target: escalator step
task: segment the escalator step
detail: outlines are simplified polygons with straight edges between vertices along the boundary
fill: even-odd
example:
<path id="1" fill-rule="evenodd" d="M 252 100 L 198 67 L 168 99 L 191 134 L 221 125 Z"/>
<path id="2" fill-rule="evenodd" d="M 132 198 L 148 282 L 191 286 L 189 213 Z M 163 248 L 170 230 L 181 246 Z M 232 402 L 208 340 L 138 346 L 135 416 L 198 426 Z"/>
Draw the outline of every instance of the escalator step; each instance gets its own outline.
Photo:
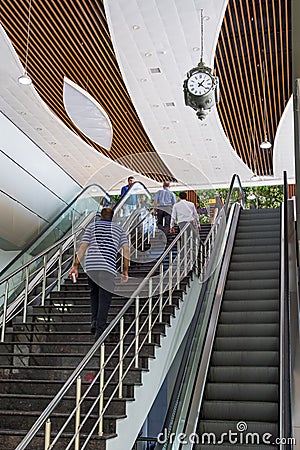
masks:
<path id="1" fill-rule="evenodd" d="M 261 323 L 259 324 L 220 324 L 217 328 L 217 337 L 232 337 L 236 336 L 239 337 L 254 336 L 252 337 L 259 336 L 278 336 L 279 332 L 279 323 L 274 324 L 270 323 Z"/>
<path id="2" fill-rule="evenodd" d="M 208 381 L 211 382 L 250 383 L 271 383 L 275 384 L 278 383 L 279 373 L 278 367 L 250 367 L 228 366 L 210 366 L 208 373 Z"/>
<path id="3" fill-rule="evenodd" d="M 207 420 L 201 420 L 198 428 L 198 432 L 200 436 L 204 433 L 215 433 L 216 436 L 220 437 L 223 433 L 227 433 L 231 429 L 233 433 L 238 431 L 237 424 L 244 420 L 241 418 L 236 421 L 229 421 Z M 246 433 L 258 433 L 261 437 L 264 433 L 268 433 L 272 435 L 272 439 L 269 439 L 271 443 L 278 435 L 278 428 L 276 423 L 270 422 L 248 421 L 244 423 L 247 428 L 243 433 L 245 438 Z M 269 448 L 273 448 L 270 445 Z M 219 448 L 223 448 L 223 446 Z"/>
<path id="4" fill-rule="evenodd" d="M 253 280 L 264 279 L 262 280 L 278 279 L 279 277 L 279 269 L 270 269 L 268 268 L 258 270 L 255 264 L 254 268 L 252 264 L 252 270 L 243 271 L 239 269 L 237 270 L 233 270 L 231 266 L 228 275 L 227 280 L 249 280 Z"/>
<path id="5" fill-rule="evenodd" d="M 248 270 L 252 272 L 254 268 L 258 271 L 263 270 L 267 268 L 268 270 L 275 269 L 279 270 L 280 265 L 279 260 L 275 260 L 271 259 L 266 265 L 266 261 L 262 260 L 257 261 L 254 267 L 252 262 L 245 261 L 235 262 L 231 262 L 230 265 L 230 272 L 233 271 L 239 271 L 242 275 L 245 271 L 249 271 Z"/>
<path id="6" fill-rule="evenodd" d="M 222 312 L 247 311 L 256 311 L 257 313 L 263 311 L 277 311 L 279 307 L 279 300 L 274 299 L 270 299 L 262 300 L 256 299 L 258 300 L 242 300 L 244 301 L 228 300 L 224 301 L 222 307 Z"/>
<path id="7" fill-rule="evenodd" d="M 276 402 L 278 399 L 278 391 L 279 387 L 278 384 L 273 384 L 257 383 L 253 384 L 249 383 L 207 383 L 205 390 L 205 400 L 240 400 L 271 402 Z"/>
<path id="8" fill-rule="evenodd" d="M 233 255 L 244 254 L 245 252 L 248 256 L 250 252 L 259 256 L 261 255 L 259 254 L 267 253 L 271 254 L 275 253 L 279 251 L 279 246 L 276 244 L 272 244 L 266 245 L 268 244 L 254 246 L 256 247 L 255 248 L 250 246 L 251 245 L 240 245 L 237 243 L 234 247 L 233 251 Z M 252 250 L 249 252 L 250 248 Z M 274 238 L 273 241 L 274 243 Z"/>
<path id="9" fill-rule="evenodd" d="M 241 420 L 246 421 L 256 420 L 272 422 L 278 420 L 278 402 L 246 401 L 208 401 L 204 400 L 202 408 L 201 416 L 206 419 L 227 420 Z"/>
<path id="10" fill-rule="evenodd" d="M 276 250 L 271 253 L 258 253 L 249 251 L 247 252 L 243 252 L 233 253 L 231 258 L 231 262 L 245 262 L 249 263 L 252 262 L 259 263 L 263 261 L 267 263 L 270 261 L 279 261 L 280 259 L 280 253 L 278 247 Z"/>
<path id="11" fill-rule="evenodd" d="M 228 280 L 226 283 L 226 289 L 233 290 L 252 290 L 255 284 L 255 290 L 260 289 L 265 290 L 274 289 L 278 289 L 279 285 L 279 277 L 278 277 L 274 279 L 257 279 L 254 281 L 250 279 L 245 279 L 247 280 L 242 279 L 238 280 Z"/>
<path id="12" fill-rule="evenodd" d="M 279 363 L 278 352 L 276 351 L 241 351 L 238 350 L 234 351 L 213 351 L 211 362 L 214 366 L 239 366 L 243 367 L 252 366 L 266 367 L 271 366 L 275 366 Z"/>
<path id="13" fill-rule="evenodd" d="M 243 337 L 216 337 L 214 344 L 214 349 L 222 351 L 239 350 L 277 351 L 279 345 L 279 341 L 278 337 L 265 337 L 262 339 L 259 337 L 247 337 L 246 339 Z"/>
<path id="14" fill-rule="evenodd" d="M 256 289 L 256 282 L 252 282 L 251 289 L 246 290 L 242 289 L 226 289 L 223 299 L 226 300 L 258 300 L 256 299 L 265 300 L 270 299 L 274 300 L 274 299 L 278 298 L 278 289 Z M 255 283 L 255 289 L 253 284 Z"/>
<path id="15" fill-rule="evenodd" d="M 218 324 L 241 324 L 248 323 L 246 324 L 254 323 L 252 324 L 267 323 L 277 323 L 279 319 L 279 311 L 260 311 L 259 313 L 255 311 L 249 311 L 237 312 L 239 311 L 228 312 L 222 311 L 219 320 Z"/>

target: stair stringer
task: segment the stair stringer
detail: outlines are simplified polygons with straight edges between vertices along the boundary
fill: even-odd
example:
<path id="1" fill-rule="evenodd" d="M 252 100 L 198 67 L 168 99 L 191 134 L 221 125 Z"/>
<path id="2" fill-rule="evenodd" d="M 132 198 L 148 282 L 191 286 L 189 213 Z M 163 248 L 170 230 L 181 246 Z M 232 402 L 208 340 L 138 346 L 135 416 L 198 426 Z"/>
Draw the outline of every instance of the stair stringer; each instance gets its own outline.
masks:
<path id="1" fill-rule="evenodd" d="M 185 294 L 179 308 L 176 312 L 176 317 L 171 319 L 171 324 L 166 330 L 166 334 L 161 340 L 161 346 L 156 348 L 155 354 L 155 358 L 149 361 L 149 372 L 142 372 L 142 386 L 135 386 L 135 401 L 131 402 L 127 402 L 126 409 L 127 418 L 117 421 L 116 426 L 117 437 L 106 441 L 106 450 L 123 450 L 132 448 L 146 418 L 175 357 L 193 317 L 198 300 L 202 284 L 195 275 L 190 286 Z"/>

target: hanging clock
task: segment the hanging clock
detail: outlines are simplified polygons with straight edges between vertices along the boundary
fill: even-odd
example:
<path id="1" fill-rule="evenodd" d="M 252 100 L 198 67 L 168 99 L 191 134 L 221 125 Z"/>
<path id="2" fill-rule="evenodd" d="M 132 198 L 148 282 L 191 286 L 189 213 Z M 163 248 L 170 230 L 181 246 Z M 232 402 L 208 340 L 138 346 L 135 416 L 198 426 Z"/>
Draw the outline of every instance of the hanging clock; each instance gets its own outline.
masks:
<path id="1" fill-rule="evenodd" d="M 218 77 L 214 76 L 210 68 L 206 66 L 201 60 L 197 67 L 190 70 L 187 74 L 187 78 L 183 83 L 185 103 L 186 105 L 191 107 L 197 111 L 197 115 L 200 120 L 202 120 L 206 117 L 207 111 L 211 109 L 216 104 L 219 102 L 219 86 Z"/>

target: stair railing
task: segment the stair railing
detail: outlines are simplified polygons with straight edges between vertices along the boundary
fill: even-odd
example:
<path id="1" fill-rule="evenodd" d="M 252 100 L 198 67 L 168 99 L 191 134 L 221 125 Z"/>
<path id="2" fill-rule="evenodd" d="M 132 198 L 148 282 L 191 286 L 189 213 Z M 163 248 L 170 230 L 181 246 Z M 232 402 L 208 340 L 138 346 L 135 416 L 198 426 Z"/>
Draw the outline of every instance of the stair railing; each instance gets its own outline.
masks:
<path id="1" fill-rule="evenodd" d="M 51 443 L 47 446 L 47 450 L 53 449 L 63 436 L 75 419 L 80 417 L 79 412 L 85 400 L 91 397 L 91 391 L 95 385 L 99 385 L 98 395 L 94 397 L 91 405 L 80 422 L 76 421 L 76 427 L 65 450 L 72 448 L 80 439 L 80 450 L 86 448 L 90 439 L 96 432 L 101 437 L 104 433 L 104 419 L 110 405 L 116 397 L 120 399 L 123 398 L 124 387 L 123 383 L 130 369 L 142 370 L 142 362 L 141 349 L 145 346 L 154 344 L 153 331 L 155 326 L 161 326 L 167 311 L 174 308 L 174 296 L 181 284 L 196 267 L 197 251 L 199 244 L 199 237 L 187 223 L 182 231 L 176 236 L 168 249 L 164 252 L 150 271 L 131 295 L 128 301 L 110 324 L 75 370 L 55 397 L 37 420 L 16 450 L 24 450 L 44 424 L 45 426 L 45 441 L 50 443 L 51 425 L 55 420 L 54 410 L 64 398 L 67 392 L 74 383 L 81 384 L 78 380 L 83 378 L 93 358 L 99 353 L 100 368 L 93 374 L 94 378 L 84 393 L 81 388 L 73 408 L 64 425 L 60 427 Z M 119 342 L 108 355 L 106 351 L 107 337 L 115 331 L 119 334 Z M 124 316 L 131 306 L 134 312 L 134 318 L 128 327 L 125 321 Z M 114 388 L 107 396 L 107 388 L 113 381 L 117 382 Z M 93 417 L 92 423 L 87 431 L 88 423 Z M 114 363 L 116 358 L 119 363 Z"/>

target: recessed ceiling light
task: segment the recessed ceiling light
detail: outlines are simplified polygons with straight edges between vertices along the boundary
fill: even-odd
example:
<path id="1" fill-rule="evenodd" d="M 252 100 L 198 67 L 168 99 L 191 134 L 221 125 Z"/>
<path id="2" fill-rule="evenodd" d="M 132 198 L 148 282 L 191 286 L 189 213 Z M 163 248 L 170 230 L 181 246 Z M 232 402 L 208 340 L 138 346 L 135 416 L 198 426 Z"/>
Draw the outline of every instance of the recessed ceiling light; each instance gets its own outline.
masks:
<path id="1" fill-rule="evenodd" d="M 133 30 L 135 30 L 135 31 L 140 29 L 140 26 L 136 24 L 132 26 Z"/>
<path id="2" fill-rule="evenodd" d="M 161 71 L 159 67 L 154 67 L 156 68 L 149 68 L 150 73 L 152 74 L 161 73 Z"/>
<path id="3" fill-rule="evenodd" d="M 147 57 L 151 57 L 152 55 L 152 53 L 150 52 L 146 52 L 145 55 Z"/>

